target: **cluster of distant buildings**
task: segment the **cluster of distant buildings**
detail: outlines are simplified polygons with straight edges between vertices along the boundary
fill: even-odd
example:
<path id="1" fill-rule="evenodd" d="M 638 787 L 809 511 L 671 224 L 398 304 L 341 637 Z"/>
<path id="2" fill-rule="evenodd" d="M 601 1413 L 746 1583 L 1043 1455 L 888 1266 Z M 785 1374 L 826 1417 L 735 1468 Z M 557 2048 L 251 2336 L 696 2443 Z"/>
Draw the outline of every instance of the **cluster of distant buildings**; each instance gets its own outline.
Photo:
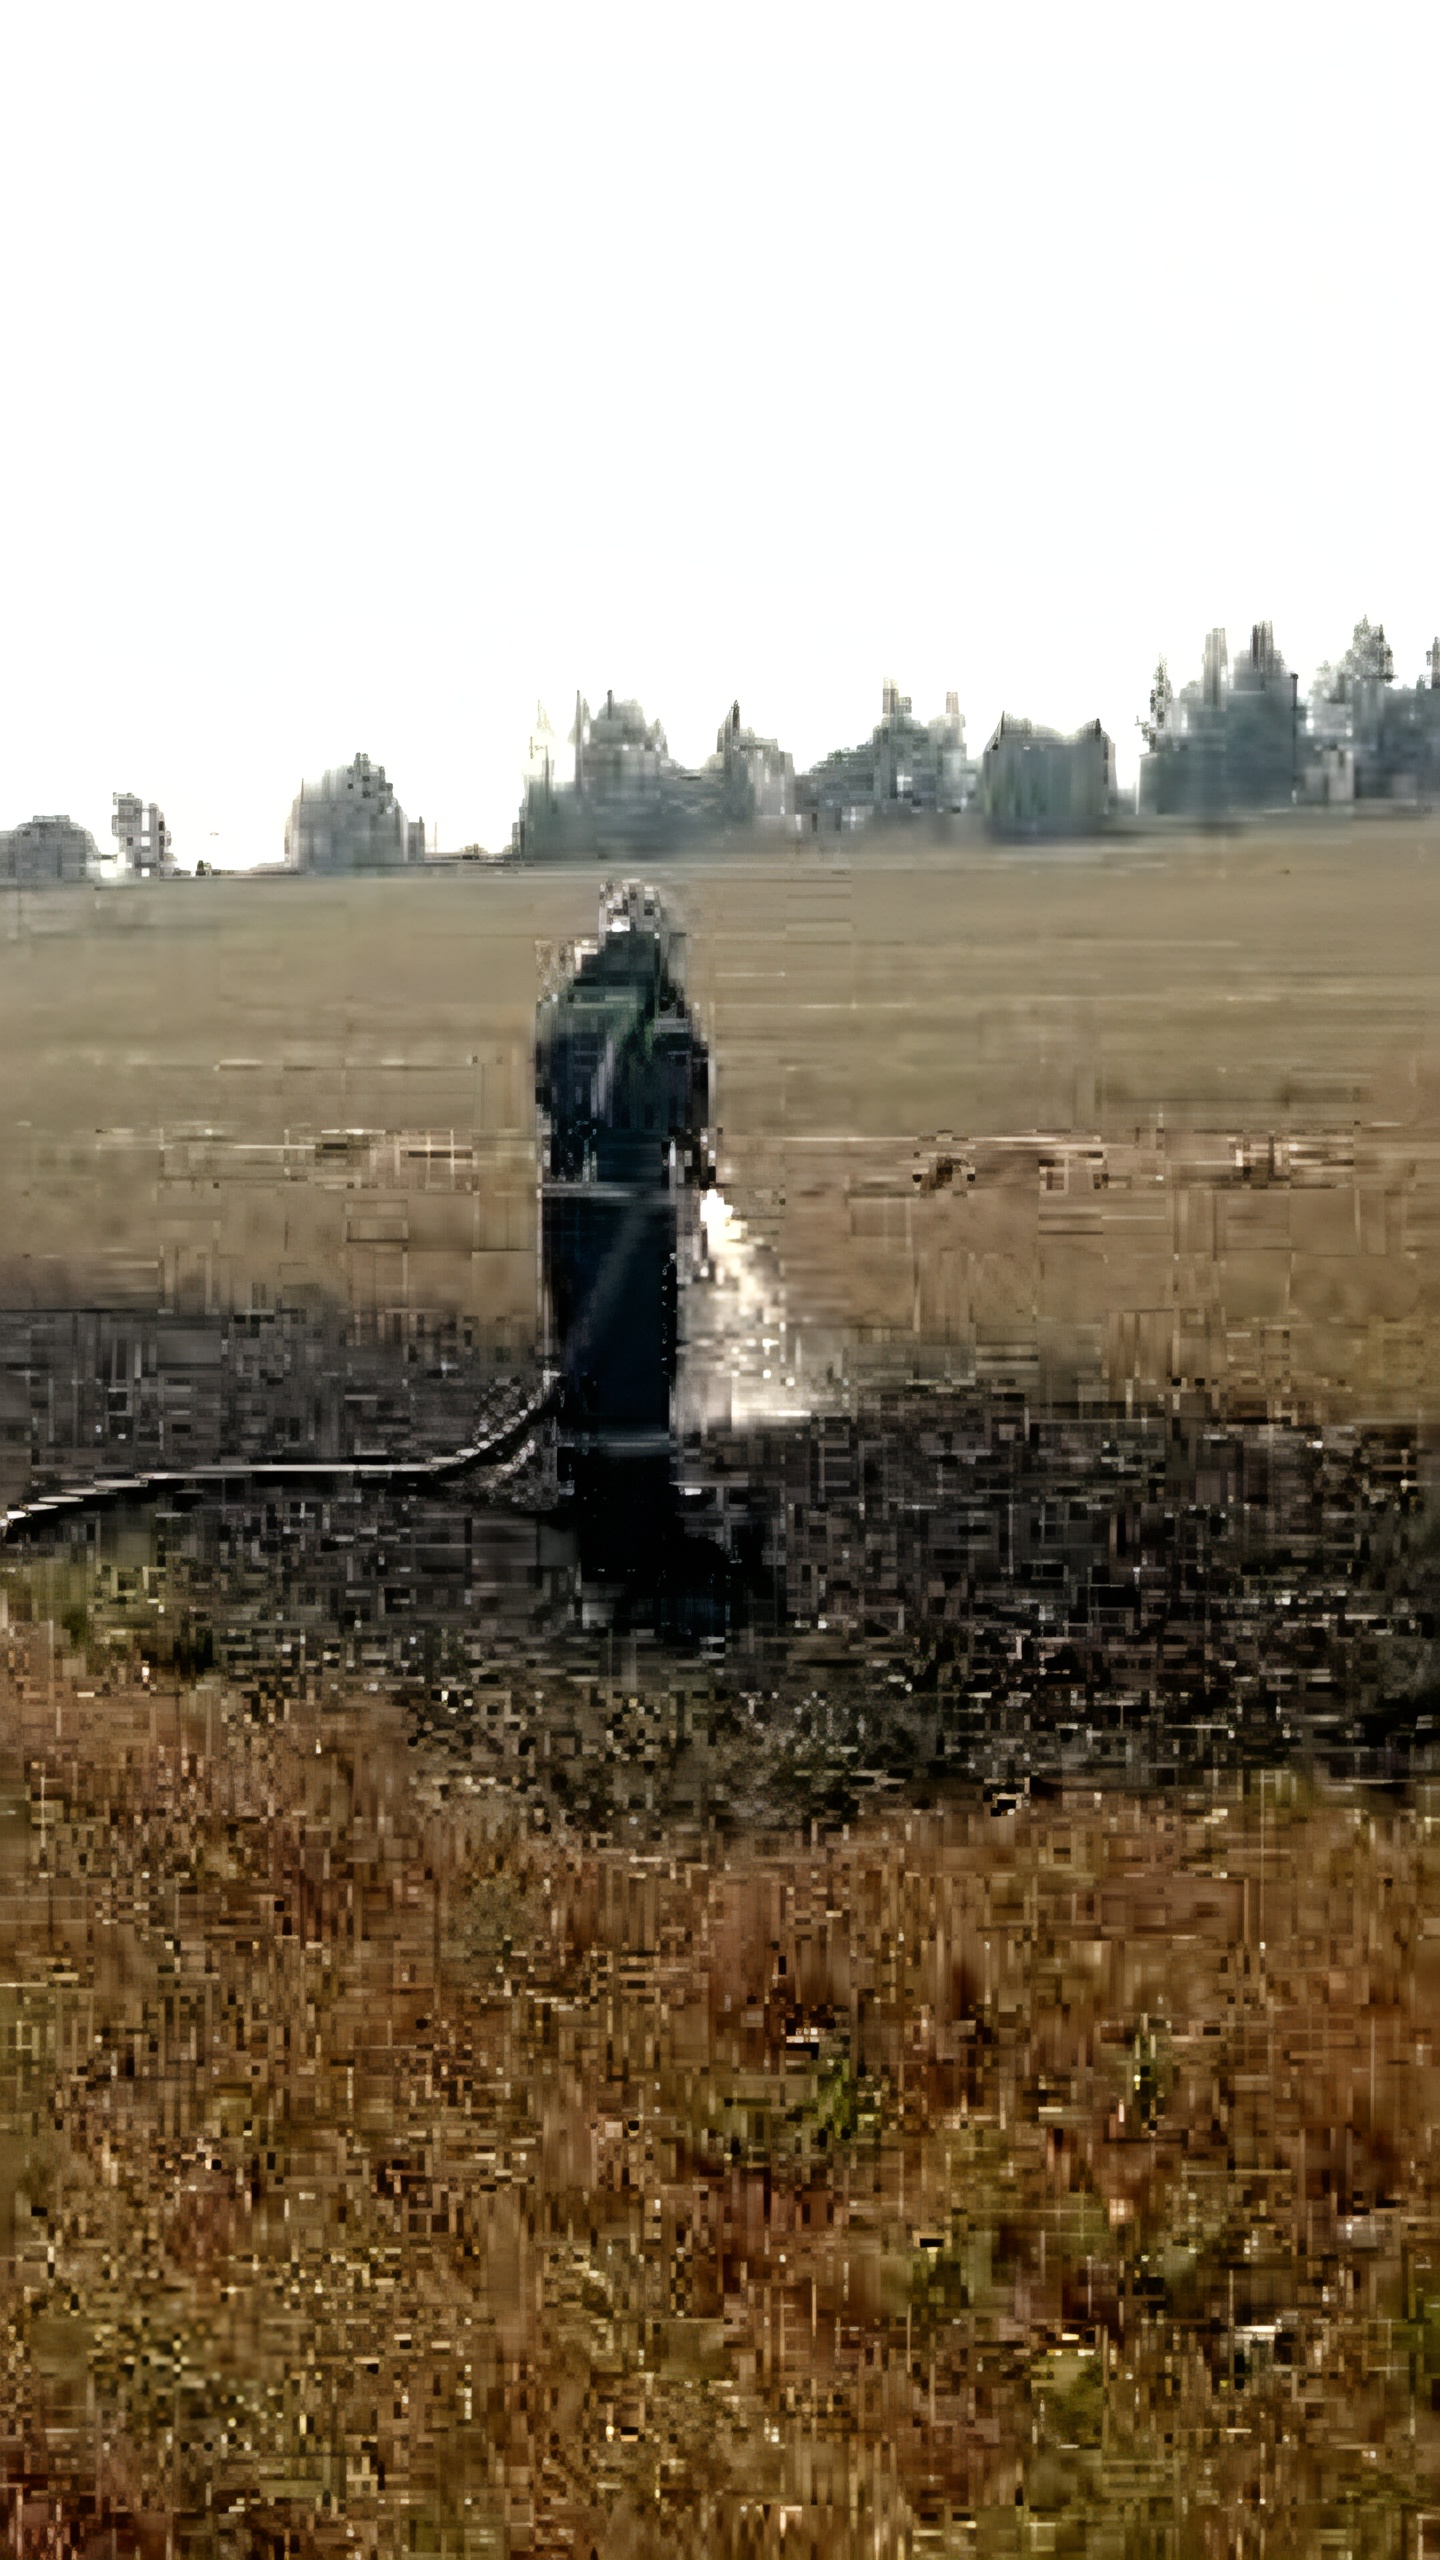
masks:
<path id="1" fill-rule="evenodd" d="M 797 774 L 790 754 L 743 722 L 738 700 L 719 723 L 714 753 L 693 770 L 671 755 L 662 725 L 611 692 L 596 712 L 579 694 L 565 754 L 543 709 L 538 711 L 510 853 L 524 862 L 662 854 L 734 834 L 822 835 L 921 819 L 940 824 L 973 809 L 998 838 L 1039 839 L 1100 834 L 1121 815 L 1113 743 L 1098 720 L 1068 736 L 1004 714 L 977 762 L 970 758 L 956 693 L 927 721 L 888 679 L 872 734 Z M 1231 663 L 1223 630 L 1206 636 L 1199 675 L 1176 692 L 1162 659 L 1151 685 L 1138 794 L 1140 816 L 1202 823 L 1231 814 L 1378 799 L 1418 802 L 1440 797 L 1440 638 L 1415 686 L 1398 685 L 1383 627 L 1361 621 L 1341 662 L 1321 669 L 1305 702 L 1266 622 L 1253 625 L 1248 648 Z M 299 790 L 284 831 L 284 867 L 318 875 L 404 869 L 427 860 L 424 821 L 407 819 L 383 767 L 362 753 Z M 0 837 L 0 886 L 167 874 L 174 869 L 169 833 L 157 805 L 119 792 L 111 821 L 116 850 L 104 864 L 92 837 L 66 817 L 36 817 Z"/>

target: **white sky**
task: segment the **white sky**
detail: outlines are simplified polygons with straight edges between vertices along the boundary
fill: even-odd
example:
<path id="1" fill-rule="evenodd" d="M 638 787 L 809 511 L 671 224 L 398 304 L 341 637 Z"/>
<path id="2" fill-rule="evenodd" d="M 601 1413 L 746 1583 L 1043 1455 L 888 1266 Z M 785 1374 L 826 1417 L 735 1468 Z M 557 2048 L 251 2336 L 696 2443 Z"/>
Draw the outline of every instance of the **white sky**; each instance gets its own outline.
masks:
<path id="1" fill-rule="evenodd" d="M 889 673 L 928 715 L 957 687 L 975 752 L 1003 707 L 1066 727 L 1100 713 L 1130 774 L 1151 670 L 1163 648 L 1177 685 L 1198 671 L 1204 630 L 1268 617 L 1303 686 L 1363 613 L 1384 621 L 1407 682 L 1440 622 L 1434 495 L 1437 11 L 1214 7 L 1204 42 L 1164 8 L 537 7 L 25 8 L 0 15 L 0 460 L 0 825 L 61 809 L 108 841 L 112 791 L 131 787 L 166 808 L 181 863 L 275 859 L 297 783 L 365 748 L 446 846 L 507 839 L 537 697 L 565 735 L 576 692 L 637 694 L 683 758 L 700 760 L 730 699 L 804 763 L 869 732 Z"/>

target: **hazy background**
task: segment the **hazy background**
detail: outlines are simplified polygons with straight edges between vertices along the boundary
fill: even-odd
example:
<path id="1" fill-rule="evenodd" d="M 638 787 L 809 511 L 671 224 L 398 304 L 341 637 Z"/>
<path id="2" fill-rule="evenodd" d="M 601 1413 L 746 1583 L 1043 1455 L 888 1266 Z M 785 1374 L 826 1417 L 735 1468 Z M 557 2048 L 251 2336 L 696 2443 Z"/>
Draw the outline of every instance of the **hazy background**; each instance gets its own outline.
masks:
<path id="1" fill-rule="evenodd" d="M 773 10 L 260 8 L 217 14 L 147 6 L 8 12 L 0 24 L 0 354 L 6 506 L 0 522 L 0 823 L 64 809 L 107 842 L 112 791 L 131 787 L 166 808 L 180 861 L 275 859 L 297 782 L 365 748 L 446 846 L 507 837 L 538 697 L 565 735 L 577 690 L 636 692 L 684 758 L 701 758 L 730 697 L 804 762 L 872 727 L 889 672 L 927 713 L 956 686 L 976 750 L 1004 706 L 1065 725 L 1100 713 L 1130 775 L 1154 655 L 1195 672 L 1205 628 L 1267 617 L 1305 684 L 1362 612 L 1383 619 L 1408 682 L 1440 621 L 1440 580 L 1429 526 L 1434 18 L 1415 8 L 1361 22 L 1297 8 L 1213 8 L 1199 25 L 1150 10 L 1000 12 Z"/>

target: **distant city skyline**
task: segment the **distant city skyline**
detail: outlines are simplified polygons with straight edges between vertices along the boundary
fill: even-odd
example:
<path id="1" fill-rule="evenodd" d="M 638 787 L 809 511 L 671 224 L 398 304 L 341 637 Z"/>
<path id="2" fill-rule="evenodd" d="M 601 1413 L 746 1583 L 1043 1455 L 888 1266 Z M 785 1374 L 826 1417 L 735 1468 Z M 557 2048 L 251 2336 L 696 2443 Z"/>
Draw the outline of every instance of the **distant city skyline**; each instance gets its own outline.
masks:
<path id="1" fill-rule="evenodd" d="M 1043 21 L 1021 51 L 1005 22 L 912 10 L 888 27 L 814 11 L 729 10 L 721 29 L 639 7 L 534 18 L 256 9 L 237 27 L 143 4 L 124 14 L 12 12 L 0 37 L 0 73 L 18 105 L 0 178 L 5 237 L 0 827 L 61 811 L 107 843 L 113 791 L 140 775 L 164 808 L 179 864 L 277 861 L 298 784 L 366 749 L 443 848 L 508 842 L 538 700 L 564 740 L 577 692 L 639 698 L 683 763 L 700 764 L 732 699 L 803 768 L 873 728 L 887 675 L 928 715 L 956 691 L 976 754 L 1003 711 L 1069 730 L 1099 716 L 1132 783 L 1152 670 L 1163 653 L 1179 686 L 1217 623 L 1238 643 L 1263 618 L 1305 690 L 1363 614 L 1385 623 L 1400 680 L 1415 681 L 1440 620 L 1440 562 L 1430 541 L 1429 110 L 1440 44 L 1429 16 L 1338 32 L 1301 9 L 1207 11 L 1205 32 L 1131 8 Z"/>

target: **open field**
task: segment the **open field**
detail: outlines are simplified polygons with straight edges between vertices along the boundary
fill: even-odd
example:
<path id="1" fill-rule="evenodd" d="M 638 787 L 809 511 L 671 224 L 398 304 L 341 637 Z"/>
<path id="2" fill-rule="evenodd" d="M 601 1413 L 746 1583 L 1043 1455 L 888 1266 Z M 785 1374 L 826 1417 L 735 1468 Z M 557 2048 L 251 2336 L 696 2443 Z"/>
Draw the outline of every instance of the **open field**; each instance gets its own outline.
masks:
<path id="1" fill-rule="evenodd" d="M 1414 2554 L 1440 2494 L 1440 2176 L 1435 2155 L 1440 1878 L 1433 1807 L 1315 1798 L 1289 1778 L 1157 1802 L 1079 1794 L 1013 1816 L 904 1814 L 803 1843 L 683 1832 L 652 1853 L 534 1828 L 458 1754 L 416 1744 L 374 1697 L 257 1723 L 216 1680 L 177 1688 L 123 1655 L 97 1665 L 47 1626 L 12 1625 L 0 1646 L 0 2460 L 16 2551 L 641 2555 L 1234 2552 Z"/>
<path id="2" fill-rule="evenodd" d="M 718 1078 L 722 1168 L 812 1365 L 844 1357 L 878 1393 L 770 1451 L 786 1529 L 782 1636 L 683 1657 L 545 1621 L 536 1522 L 453 1505 L 256 1504 L 226 1525 L 126 1515 L 0 1573 L 0 2508 L 19 2560 L 75 2548 L 96 2560 L 780 2555 L 1360 2553 L 1419 2560 L 1440 2514 L 1440 2172 L 1437 2167 L 1436 1545 L 1427 1432 L 1440 1415 L 1440 841 L 1418 820 L 1030 855 L 973 846 L 734 858 L 674 874 Z M 592 924 L 589 874 L 207 883 L 0 906 L 0 1232 L 5 1464 L 124 1438 L 126 1458 L 171 1454 L 167 1431 L 427 1442 L 489 1390 L 484 1347 L 530 1348 L 536 1302 L 530 1044 L 541 947 Z M 461 1319 L 476 1336 L 407 1365 L 353 1342 L 325 1402 L 283 1324 L 230 1341 L 185 1314 L 290 1302 L 377 1320 Z M 1394 1418 L 1373 1435 L 1040 1414 L 987 1385 L 1016 1372 L 1149 1405 Z M 1409 1795 L 1326 1788 L 1316 1738 L 1385 1759 L 1399 1731 Z M 1096 1785 L 1150 1766 L 1173 1778 L 1139 1798 Z M 1187 1717 L 1211 1757 L 1169 1748 Z"/>
<path id="3" fill-rule="evenodd" d="M 1427 816 L 1035 853 L 897 843 L 850 853 L 733 854 L 672 875 L 689 937 L 690 980 L 716 1052 L 723 1175 L 756 1236 L 779 1255 L 794 1327 L 852 1352 L 1035 1363 L 1147 1398 L 1178 1384 L 1201 1401 L 1413 1414 L 1440 1401 L 1440 832 Z M 595 875 L 567 871 L 349 882 L 212 881 L 8 901 L 0 918 L 0 1026 L 7 1111 L 0 1137 L 0 1292 L 8 1305 L 66 1300 L 216 1308 L 327 1294 L 360 1311 L 452 1310 L 517 1350 L 534 1336 L 532 1037 L 538 948 L 593 928 Z"/>

